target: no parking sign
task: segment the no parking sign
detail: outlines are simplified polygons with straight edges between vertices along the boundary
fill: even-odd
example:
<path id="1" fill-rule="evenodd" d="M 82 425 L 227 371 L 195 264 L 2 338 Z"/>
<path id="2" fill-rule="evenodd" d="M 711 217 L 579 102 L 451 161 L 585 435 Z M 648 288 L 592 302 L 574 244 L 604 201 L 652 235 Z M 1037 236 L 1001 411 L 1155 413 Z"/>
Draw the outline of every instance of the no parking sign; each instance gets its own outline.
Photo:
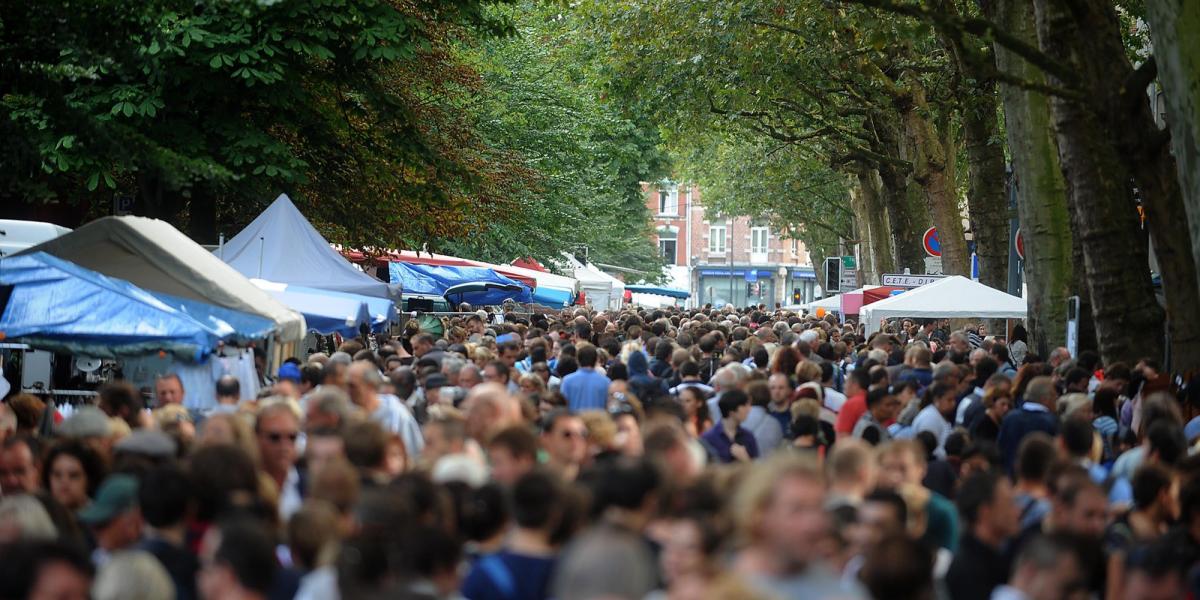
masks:
<path id="1" fill-rule="evenodd" d="M 922 244 L 925 251 L 929 256 L 937 257 L 941 257 L 940 240 L 939 242 L 937 231 L 935 227 L 931 227 L 923 234 Z"/>

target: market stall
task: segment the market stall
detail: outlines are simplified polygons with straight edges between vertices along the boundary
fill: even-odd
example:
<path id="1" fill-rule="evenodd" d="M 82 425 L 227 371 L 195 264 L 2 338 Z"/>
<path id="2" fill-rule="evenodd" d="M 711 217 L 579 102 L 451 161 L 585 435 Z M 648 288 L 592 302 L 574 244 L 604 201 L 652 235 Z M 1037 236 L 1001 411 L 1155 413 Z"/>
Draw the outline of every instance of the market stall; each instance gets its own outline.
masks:
<path id="1" fill-rule="evenodd" d="M 0 304 L 0 331 L 5 341 L 25 343 L 35 348 L 99 358 L 166 353 L 189 362 L 201 362 L 222 343 L 237 338 L 239 329 L 247 336 L 247 327 L 263 336 L 270 334 L 270 321 L 249 315 L 235 313 L 189 301 L 177 302 L 172 298 L 161 298 L 130 283 L 103 275 L 41 252 L 0 259 L 0 283 L 9 292 Z"/>
<path id="2" fill-rule="evenodd" d="M 166 222 L 142 217 L 104 217 L 85 225 L 74 231 L 21 252 L 17 256 L 43 252 L 105 275 L 127 281 L 145 290 L 210 304 L 270 319 L 275 325 L 275 334 L 280 342 L 300 341 L 306 329 L 302 316 L 278 302 L 252 284 L 248 279 Z"/>

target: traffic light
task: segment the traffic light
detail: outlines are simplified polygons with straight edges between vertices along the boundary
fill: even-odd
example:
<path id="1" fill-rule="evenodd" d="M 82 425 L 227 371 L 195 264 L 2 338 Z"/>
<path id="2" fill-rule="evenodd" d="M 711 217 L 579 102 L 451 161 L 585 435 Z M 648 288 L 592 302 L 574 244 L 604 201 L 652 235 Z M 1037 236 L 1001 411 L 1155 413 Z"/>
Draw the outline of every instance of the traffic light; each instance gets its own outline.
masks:
<path id="1" fill-rule="evenodd" d="M 800 304 L 803 299 L 803 295 L 802 290 L 798 289 L 794 289 L 792 295 L 792 304 Z"/>
<path id="2" fill-rule="evenodd" d="M 825 259 L 825 272 L 826 276 L 824 289 L 826 297 L 832 292 L 841 292 L 840 288 L 842 261 L 842 257 L 830 257 Z"/>

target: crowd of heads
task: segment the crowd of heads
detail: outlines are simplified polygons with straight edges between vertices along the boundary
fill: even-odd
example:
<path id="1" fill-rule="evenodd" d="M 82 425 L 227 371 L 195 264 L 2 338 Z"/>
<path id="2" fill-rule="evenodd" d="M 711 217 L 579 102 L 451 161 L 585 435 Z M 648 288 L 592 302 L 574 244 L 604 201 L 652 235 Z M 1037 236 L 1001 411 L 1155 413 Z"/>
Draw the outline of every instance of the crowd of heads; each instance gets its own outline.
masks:
<path id="1" fill-rule="evenodd" d="M 253 382 L 236 373 L 219 376 L 199 406 L 178 374 L 162 374 L 146 394 L 121 380 L 104 385 L 94 400 L 67 411 L 31 394 L 13 394 L 0 407 L 0 597 L 109 598 L 680 598 L 987 598 L 1180 598 L 1200 591 L 1200 461 L 1190 455 L 1200 433 L 1200 389 L 1179 388 L 1151 358 L 1130 366 L 1056 348 L 1039 357 L 1020 326 L 993 336 L 984 324 L 898 320 L 868 338 L 856 323 L 760 308 L 571 310 L 545 314 L 461 313 L 423 331 L 413 319 L 397 334 L 331 341 L 327 352 L 310 352 L 271 368 L 260 350 Z"/>

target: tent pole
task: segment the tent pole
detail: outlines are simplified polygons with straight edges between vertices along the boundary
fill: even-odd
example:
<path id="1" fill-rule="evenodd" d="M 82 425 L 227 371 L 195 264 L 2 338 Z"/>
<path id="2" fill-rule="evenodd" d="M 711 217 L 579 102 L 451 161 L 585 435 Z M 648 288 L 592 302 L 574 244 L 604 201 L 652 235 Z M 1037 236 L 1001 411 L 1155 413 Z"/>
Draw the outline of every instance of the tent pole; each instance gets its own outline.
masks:
<path id="1" fill-rule="evenodd" d="M 259 262 L 258 267 L 257 278 L 261 279 L 262 273 L 262 267 L 264 251 L 265 242 L 265 238 L 262 236 L 260 236 L 260 251 Z"/>

